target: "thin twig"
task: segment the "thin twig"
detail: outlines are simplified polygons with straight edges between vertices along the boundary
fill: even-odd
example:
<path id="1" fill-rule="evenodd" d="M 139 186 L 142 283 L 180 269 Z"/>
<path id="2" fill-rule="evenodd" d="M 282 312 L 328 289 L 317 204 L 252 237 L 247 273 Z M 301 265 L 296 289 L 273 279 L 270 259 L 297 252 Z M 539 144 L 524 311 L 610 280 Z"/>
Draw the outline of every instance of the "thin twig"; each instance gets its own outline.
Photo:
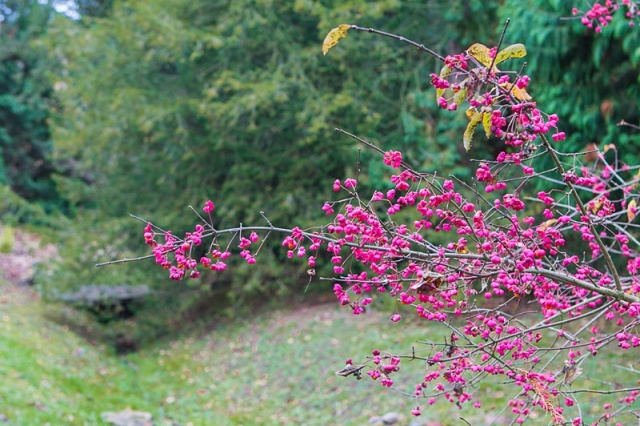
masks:
<path id="1" fill-rule="evenodd" d="M 395 34 L 389 33 L 371 28 L 360 27 L 356 25 L 350 25 L 350 29 L 354 29 L 354 30 L 372 33 L 380 35 L 394 39 L 402 42 L 407 43 L 419 49 L 428 53 L 438 59 L 444 62 L 445 58 L 439 54 L 432 50 L 421 44 L 401 36 Z"/>
<path id="2" fill-rule="evenodd" d="M 510 18 L 507 18 L 503 27 L 503 29 L 497 47 L 496 53 L 500 51 L 506 32 L 510 22 Z M 487 69 L 490 71 L 493 69 L 497 55 L 497 53 L 492 59 L 491 66 Z"/>

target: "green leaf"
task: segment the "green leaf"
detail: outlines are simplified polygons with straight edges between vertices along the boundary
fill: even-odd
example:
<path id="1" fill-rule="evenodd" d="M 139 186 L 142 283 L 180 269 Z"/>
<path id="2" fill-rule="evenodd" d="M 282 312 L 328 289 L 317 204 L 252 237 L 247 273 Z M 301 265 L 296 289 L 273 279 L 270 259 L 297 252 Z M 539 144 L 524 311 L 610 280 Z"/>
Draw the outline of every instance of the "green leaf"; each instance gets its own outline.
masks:
<path id="1" fill-rule="evenodd" d="M 445 65 L 441 70 L 439 76 L 440 78 L 444 78 L 448 76 L 451 72 L 452 68 L 447 65 Z M 445 89 L 441 89 L 439 87 L 436 91 L 436 100 L 443 96 L 445 91 Z"/>
<path id="2" fill-rule="evenodd" d="M 520 43 L 518 43 L 509 46 L 500 51 L 496 56 L 495 61 L 496 65 L 506 60 L 516 58 L 521 58 L 527 55 L 526 49 L 524 45 Z"/>
<path id="3" fill-rule="evenodd" d="M 457 105 L 460 106 L 467 96 L 468 88 L 464 85 L 455 95 L 454 100 Z"/>
<path id="4" fill-rule="evenodd" d="M 471 119 L 464 133 L 463 138 L 463 143 L 466 151 L 470 151 L 471 144 L 475 130 L 478 125 L 481 121 L 483 116 L 483 112 L 477 112 Z"/>
<path id="5" fill-rule="evenodd" d="M 452 68 L 447 65 L 444 65 L 439 74 L 440 78 L 444 78 L 451 74 Z"/>

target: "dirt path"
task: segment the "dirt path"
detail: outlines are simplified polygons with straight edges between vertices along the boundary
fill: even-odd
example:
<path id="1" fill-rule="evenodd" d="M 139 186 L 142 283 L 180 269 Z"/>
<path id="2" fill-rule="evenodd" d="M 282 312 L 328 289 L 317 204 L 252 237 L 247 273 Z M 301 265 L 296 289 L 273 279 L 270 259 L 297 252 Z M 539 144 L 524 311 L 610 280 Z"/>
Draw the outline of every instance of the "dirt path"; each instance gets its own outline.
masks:
<path id="1" fill-rule="evenodd" d="M 0 269 L 3 279 L 15 285 L 27 285 L 32 284 L 35 273 L 35 269 L 38 263 L 57 258 L 57 248 L 52 244 L 43 244 L 41 239 L 38 235 L 16 229 L 12 231 L 12 236 L 8 237 L 9 253 L 0 253 Z M 4 227 L 0 230 L 0 234 L 7 232 L 7 227 Z"/>

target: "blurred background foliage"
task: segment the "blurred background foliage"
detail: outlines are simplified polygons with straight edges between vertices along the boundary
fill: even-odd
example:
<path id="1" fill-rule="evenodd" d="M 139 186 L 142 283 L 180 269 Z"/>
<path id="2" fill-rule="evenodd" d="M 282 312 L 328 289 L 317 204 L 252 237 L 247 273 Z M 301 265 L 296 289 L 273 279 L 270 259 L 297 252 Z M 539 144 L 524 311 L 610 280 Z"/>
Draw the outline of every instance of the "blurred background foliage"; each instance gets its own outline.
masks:
<path id="1" fill-rule="evenodd" d="M 64 207 L 64 200 L 57 191 L 52 176 L 54 168 L 48 158 L 51 154 L 53 148 L 48 120 L 50 108 L 54 102 L 52 95 L 52 87 L 46 76 L 46 51 L 31 46 L 30 42 L 45 34 L 52 13 L 51 9 L 34 2 L 4 2 L 0 8 L 0 112 L 0 185 L 26 201 L 39 205 L 49 211 Z M 31 215 L 29 220 L 35 219 Z"/>
<path id="2" fill-rule="evenodd" d="M 152 261 L 95 269 L 95 262 L 146 254 L 140 223 L 128 218 L 130 212 L 178 232 L 191 230 L 196 219 L 186 206 L 201 207 L 207 198 L 216 202 L 215 223 L 219 228 L 262 223 L 261 210 L 275 225 L 308 227 L 323 219 L 322 202 L 333 197 L 332 180 L 355 175 L 359 157 L 362 188 L 387 188 L 387 172 L 375 155 L 333 130 L 337 126 L 387 149 L 400 149 L 417 169 L 465 178 L 475 171 L 467 160 L 498 153 L 503 147 L 478 139 L 468 157 L 461 144 L 465 114 L 440 113 L 428 77 L 442 66 L 432 58 L 396 41 L 362 33 L 352 33 L 324 58 L 319 49 L 328 30 L 344 22 L 401 34 L 444 54 L 460 52 L 476 41 L 495 46 L 506 17 L 512 18 L 504 43 L 523 42 L 528 50 L 526 73 L 532 77 L 532 92 L 543 110 L 557 113 L 569 138 L 562 150 L 583 149 L 588 142 L 617 144 L 628 160 L 635 159 L 639 133 L 615 125 L 620 119 L 640 123 L 637 103 L 640 54 L 637 30 L 630 29 L 624 19 L 617 20 L 599 36 L 572 20 L 560 19 L 570 15 L 571 5 L 564 1 L 536 0 L 526 3 L 513 1 L 415 0 L 299 0 L 283 2 L 267 0 L 86 0 L 74 2 L 15 0 L 0 5 L 0 149 L 0 187 L 7 195 L 0 204 L 3 221 L 36 226 L 59 246 L 60 260 L 41 268 L 36 279 L 39 290 L 52 297 L 88 284 L 146 284 L 163 295 L 139 310 L 178 317 L 195 309 L 185 302 L 177 313 L 171 302 L 178 298 L 213 307 L 252 307 L 298 293 L 307 286 L 306 265 L 285 261 L 277 235 L 262 249 L 257 267 L 235 264 L 227 274 L 205 276 L 198 282 L 174 284 Z"/>
<path id="3" fill-rule="evenodd" d="M 524 43 L 528 50 L 526 73 L 533 78 L 532 94 L 545 111 L 554 112 L 560 117 L 562 130 L 567 133 L 567 141 L 557 145 L 559 150 L 569 152 L 584 151 L 591 142 L 601 147 L 611 143 L 615 144 L 621 156 L 621 160 L 629 164 L 637 164 L 638 154 L 639 133 L 617 124 L 622 120 L 635 124 L 640 123 L 640 32 L 630 27 L 621 12 L 601 34 L 588 30 L 573 18 L 561 20 L 562 16 L 570 17 L 567 1 L 558 0 L 536 0 L 522 7 L 522 2 L 507 0 L 498 12 L 499 19 L 512 18 L 512 23 L 507 34 L 507 41 Z M 579 8 L 586 9 L 586 4 L 575 4 Z M 518 25 L 524 22 L 528 25 Z"/>

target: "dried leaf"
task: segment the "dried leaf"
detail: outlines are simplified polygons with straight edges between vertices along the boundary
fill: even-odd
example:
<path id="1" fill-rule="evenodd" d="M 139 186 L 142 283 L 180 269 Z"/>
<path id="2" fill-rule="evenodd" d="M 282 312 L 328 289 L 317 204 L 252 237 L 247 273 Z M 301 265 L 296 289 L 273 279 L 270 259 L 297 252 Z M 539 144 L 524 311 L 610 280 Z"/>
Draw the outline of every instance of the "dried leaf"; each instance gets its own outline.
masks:
<path id="1" fill-rule="evenodd" d="M 415 283 L 410 286 L 410 289 L 415 290 L 419 294 L 425 294 L 430 295 L 435 294 L 440 287 L 443 283 L 444 276 L 436 273 L 429 272 L 424 275 L 424 277 Z"/>
<path id="2" fill-rule="evenodd" d="M 325 56 L 330 49 L 336 45 L 340 39 L 344 38 L 347 34 L 347 32 L 351 26 L 347 24 L 342 24 L 337 27 L 333 29 L 328 33 L 323 42 L 322 47 L 322 51 Z"/>
<path id="3" fill-rule="evenodd" d="M 464 391 L 464 386 L 462 385 L 458 382 L 456 382 L 453 387 L 454 394 L 459 397 L 463 395 Z"/>
<path id="4" fill-rule="evenodd" d="M 563 382 L 567 385 L 571 385 L 575 380 L 578 376 L 582 374 L 582 369 L 573 364 L 572 365 L 569 361 L 565 361 L 565 365 L 563 368 L 562 373 L 564 373 L 564 378 Z"/>
<path id="5" fill-rule="evenodd" d="M 463 138 L 463 143 L 466 151 L 470 151 L 471 144 L 475 130 L 478 125 L 481 121 L 483 116 L 483 112 L 477 112 L 471 119 L 464 133 Z"/>
<path id="6" fill-rule="evenodd" d="M 585 149 L 585 153 L 583 157 L 583 161 L 587 163 L 592 163 L 598 160 L 599 153 L 598 146 L 598 145 L 592 142 L 586 144 Z"/>
<path id="7" fill-rule="evenodd" d="M 366 366 L 364 365 L 347 365 L 346 367 L 336 372 L 335 374 L 338 375 L 345 377 L 347 377 L 350 375 L 354 375 L 359 381 L 362 377 L 362 375 L 361 370 Z"/>
<path id="8" fill-rule="evenodd" d="M 627 212 L 628 222 L 632 222 L 635 217 L 637 213 L 637 203 L 636 199 L 632 199 L 627 205 Z"/>
<path id="9" fill-rule="evenodd" d="M 527 55 L 525 45 L 518 43 L 506 47 L 497 54 L 495 60 L 495 64 L 498 64 L 506 60 L 514 58 L 521 58 Z"/>

